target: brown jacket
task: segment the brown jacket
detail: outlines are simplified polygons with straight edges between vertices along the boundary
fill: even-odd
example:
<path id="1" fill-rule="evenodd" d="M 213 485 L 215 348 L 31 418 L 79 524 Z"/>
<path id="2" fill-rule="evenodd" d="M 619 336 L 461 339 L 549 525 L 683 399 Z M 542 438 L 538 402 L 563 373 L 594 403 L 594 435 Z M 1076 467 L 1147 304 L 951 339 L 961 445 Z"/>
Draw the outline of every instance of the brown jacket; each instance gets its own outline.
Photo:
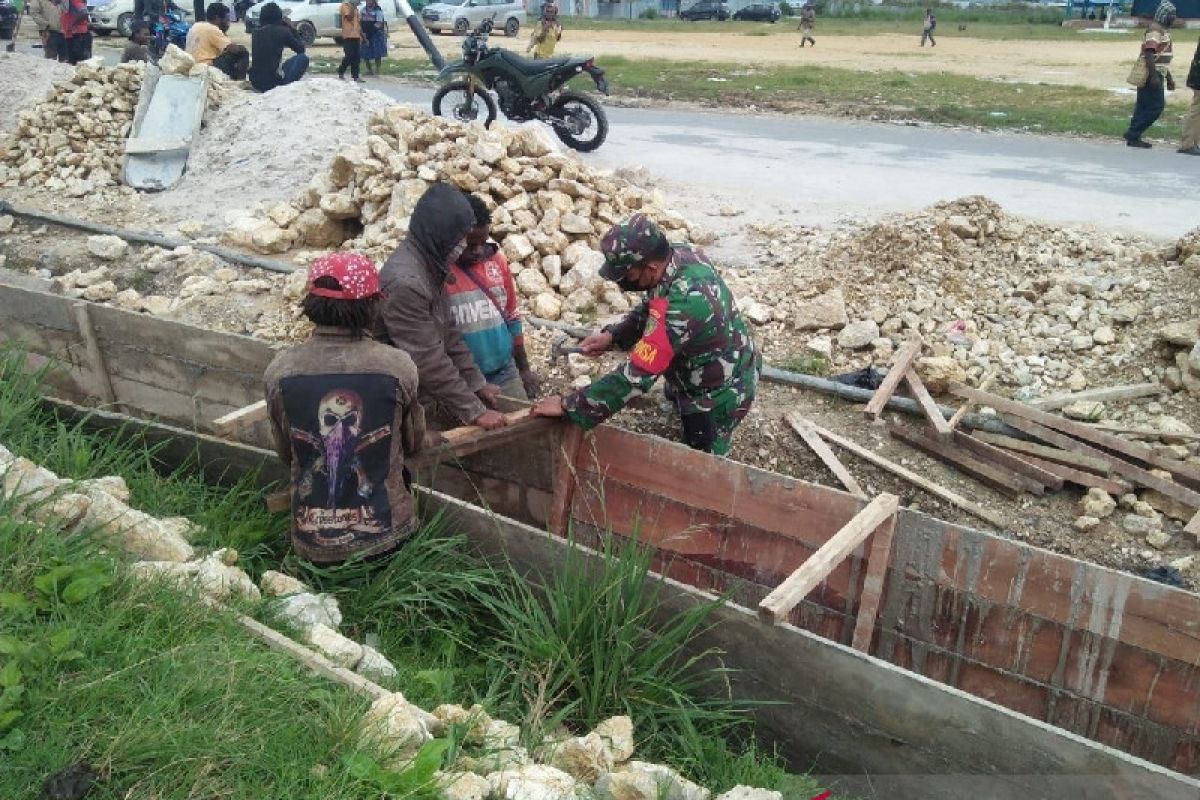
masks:
<path id="1" fill-rule="evenodd" d="M 356 555 L 369 556 L 392 550 L 415 531 L 413 504 L 404 468 L 405 458 L 420 450 L 425 430 L 424 413 L 416 398 L 418 373 L 407 354 L 367 338 L 357 339 L 346 329 L 318 327 L 309 340 L 278 353 L 263 376 L 272 431 L 277 451 L 291 473 L 292 515 L 292 545 L 300 556 L 314 563 L 337 563 Z"/>
<path id="2" fill-rule="evenodd" d="M 29 13 L 39 31 L 49 30 L 55 32 L 61 32 L 61 18 L 62 8 L 51 0 L 31 0 L 29 4 Z"/>
<path id="3" fill-rule="evenodd" d="M 451 251 L 463 238 L 475 219 L 470 206 L 460 191 L 449 184 L 439 183 L 430 188 L 417 203 L 409 222 L 409 233 L 402 245 L 388 258 L 380 272 L 381 285 L 385 298 L 376 331 L 377 337 L 407 352 L 418 368 L 420 401 L 431 413 L 439 405 L 464 424 L 469 424 L 487 410 L 475 393 L 486 385 L 486 380 L 475 364 L 469 348 L 454 325 L 445 285 Z"/>

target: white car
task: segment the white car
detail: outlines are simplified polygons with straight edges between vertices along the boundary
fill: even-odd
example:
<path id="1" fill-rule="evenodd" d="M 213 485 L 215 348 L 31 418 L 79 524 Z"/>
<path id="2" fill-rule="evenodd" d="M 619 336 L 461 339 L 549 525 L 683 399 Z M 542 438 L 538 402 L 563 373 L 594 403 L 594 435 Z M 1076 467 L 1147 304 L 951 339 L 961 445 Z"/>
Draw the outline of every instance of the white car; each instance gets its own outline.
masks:
<path id="1" fill-rule="evenodd" d="M 87 5 L 92 31 L 101 36 L 107 36 L 115 31 L 121 36 L 127 38 L 131 32 L 131 25 L 135 19 L 134 12 L 134 6 L 135 0 L 89 0 Z M 192 12 L 190 8 L 179 5 L 180 9 L 188 20 L 192 22 Z"/>
<path id="2" fill-rule="evenodd" d="M 330 37 L 340 44 L 341 40 L 341 25 L 339 11 L 342 0 L 274 0 L 280 8 L 285 18 L 294 24 L 297 34 L 306 46 L 313 44 L 318 37 Z M 245 14 L 245 28 L 248 33 L 252 33 L 259 28 L 259 17 L 263 3 L 258 3 L 250 8 Z M 381 7 L 384 11 L 385 26 L 395 19 L 404 19 L 396 1 L 381 0 Z"/>
<path id="3" fill-rule="evenodd" d="M 434 32 L 451 32 L 462 35 L 475 28 L 485 19 L 492 17 L 495 29 L 502 30 L 508 37 L 516 37 L 526 13 L 523 3 L 510 0 L 451 0 L 451 2 L 435 2 L 425 6 L 421 12 L 421 18 L 426 28 Z"/>

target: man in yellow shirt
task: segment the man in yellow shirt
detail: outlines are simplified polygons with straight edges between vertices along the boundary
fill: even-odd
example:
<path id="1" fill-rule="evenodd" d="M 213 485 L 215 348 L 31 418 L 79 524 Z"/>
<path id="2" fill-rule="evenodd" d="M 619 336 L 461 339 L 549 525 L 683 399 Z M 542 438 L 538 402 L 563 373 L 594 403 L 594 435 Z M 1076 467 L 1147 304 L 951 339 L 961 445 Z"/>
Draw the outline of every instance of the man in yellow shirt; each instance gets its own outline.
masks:
<path id="1" fill-rule="evenodd" d="M 362 30 L 361 25 L 361 17 L 359 9 L 359 0 L 345 0 L 340 7 L 341 34 L 344 53 L 344 57 L 339 66 L 337 71 L 339 79 L 344 79 L 348 67 L 353 80 L 360 83 L 364 82 L 360 76 Z"/>
<path id="2" fill-rule="evenodd" d="M 195 23 L 189 31 L 186 42 L 186 50 L 198 63 L 212 66 L 220 70 L 235 80 L 245 80 L 249 68 L 250 54 L 245 47 L 231 42 L 226 33 L 229 27 L 229 8 L 219 1 L 207 5 L 205 16 L 207 21 Z"/>
<path id="3" fill-rule="evenodd" d="M 557 42 L 562 38 L 563 28 L 558 19 L 558 8 L 553 2 L 547 2 L 543 7 L 543 16 L 541 21 L 532 33 L 527 52 L 532 51 L 535 59 L 549 58 L 553 56 Z"/>

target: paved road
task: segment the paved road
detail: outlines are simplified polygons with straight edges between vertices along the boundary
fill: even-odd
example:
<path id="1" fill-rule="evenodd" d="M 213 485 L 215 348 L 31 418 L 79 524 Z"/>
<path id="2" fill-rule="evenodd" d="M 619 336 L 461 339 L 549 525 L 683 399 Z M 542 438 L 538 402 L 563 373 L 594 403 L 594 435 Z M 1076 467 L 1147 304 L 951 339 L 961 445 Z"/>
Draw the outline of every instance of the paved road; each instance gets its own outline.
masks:
<path id="1" fill-rule="evenodd" d="M 607 167 L 642 166 L 663 180 L 669 192 L 684 191 L 690 205 L 706 201 L 715 206 L 742 205 L 752 212 L 772 208 L 786 217 L 823 225 L 848 214 L 857 216 L 917 209 L 931 203 L 971 194 L 986 194 L 1011 212 L 1052 221 L 1091 223 L 1163 237 L 1174 237 L 1200 224 L 1200 158 L 1181 155 L 1167 148 L 1136 152 L 1117 143 L 1022 135 L 1009 135 L 845 121 L 798 116 L 757 116 L 674 110 L 612 108 L 610 139 L 589 161 Z M 426 104 L 431 92 L 377 81 L 373 86 L 403 101 Z"/>

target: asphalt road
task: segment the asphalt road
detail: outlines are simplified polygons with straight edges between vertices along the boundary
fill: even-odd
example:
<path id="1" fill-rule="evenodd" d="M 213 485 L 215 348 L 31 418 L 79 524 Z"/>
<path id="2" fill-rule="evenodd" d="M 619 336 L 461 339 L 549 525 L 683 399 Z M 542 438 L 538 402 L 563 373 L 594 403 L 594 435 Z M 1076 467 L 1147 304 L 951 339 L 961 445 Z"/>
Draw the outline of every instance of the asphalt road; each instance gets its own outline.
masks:
<path id="1" fill-rule="evenodd" d="M 1128 149 L 1123 143 L 846 121 L 800 116 L 729 114 L 671 109 L 609 108 L 611 135 L 599 152 L 584 157 L 596 165 L 612 168 L 641 166 L 663 181 L 667 192 L 687 194 L 688 205 L 743 206 L 755 217 L 771 209 L 791 220 L 823 225 L 848 215 L 857 217 L 917 209 L 935 202 L 973 194 L 985 194 L 1013 213 L 1050 221 L 1086 223 L 1161 237 L 1175 237 L 1200 224 L 1200 158 L 1181 155 L 1166 146 L 1147 151 Z M 403 101 L 427 105 L 432 92 L 375 80 L 371 86 Z"/>

